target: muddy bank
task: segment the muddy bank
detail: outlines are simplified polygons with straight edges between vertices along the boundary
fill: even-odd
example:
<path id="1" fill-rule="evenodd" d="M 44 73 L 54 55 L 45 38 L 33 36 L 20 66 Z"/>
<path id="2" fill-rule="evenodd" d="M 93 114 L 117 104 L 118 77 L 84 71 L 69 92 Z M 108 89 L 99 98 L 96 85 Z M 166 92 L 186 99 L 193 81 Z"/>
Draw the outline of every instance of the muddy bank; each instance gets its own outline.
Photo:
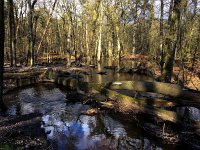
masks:
<path id="1" fill-rule="evenodd" d="M 4 149 L 6 147 L 9 149 L 49 149 L 50 145 L 46 139 L 46 136 L 44 132 L 40 127 L 41 127 L 41 114 L 37 113 L 36 113 L 31 114 L 18 116 L 9 116 L 1 114 L 0 117 L 0 148 Z"/>

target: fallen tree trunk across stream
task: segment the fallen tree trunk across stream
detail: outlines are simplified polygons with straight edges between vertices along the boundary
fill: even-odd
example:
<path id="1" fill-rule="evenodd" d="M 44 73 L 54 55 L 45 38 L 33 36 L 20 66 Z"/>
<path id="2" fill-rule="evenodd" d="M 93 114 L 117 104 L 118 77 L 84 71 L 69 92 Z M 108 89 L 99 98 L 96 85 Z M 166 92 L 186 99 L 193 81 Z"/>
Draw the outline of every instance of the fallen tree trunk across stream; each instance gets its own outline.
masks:
<path id="1" fill-rule="evenodd" d="M 72 89 L 79 88 L 77 89 L 82 89 L 85 87 L 86 90 L 89 87 L 103 94 L 109 98 L 115 100 L 119 103 L 118 108 L 119 106 L 119 111 L 124 112 L 131 112 L 136 114 L 145 113 L 161 119 L 165 121 L 169 121 L 174 123 L 178 122 L 178 118 L 176 113 L 172 111 L 162 109 L 154 107 L 155 106 L 157 105 L 155 100 L 155 102 L 154 105 L 150 106 L 152 105 L 148 105 L 148 100 L 138 99 L 128 96 L 106 88 L 101 84 L 92 83 L 88 83 L 82 82 L 72 78 L 63 78 L 63 77 L 55 80 L 57 84 L 63 85 L 68 87 Z M 168 105 L 168 101 L 160 100 L 161 101 L 166 104 L 166 107 Z M 98 102 L 101 103 L 101 101 Z"/>
<path id="2" fill-rule="evenodd" d="M 168 84 L 161 83 L 165 86 L 154 86 L 159 89 L 149 89 L 142 87 L 141 89 L 138 84 L 137 87 L 136 89 L 130 81 L 117 82 L 113 83 L 105 84 L 91 83 L 83 82 L 67 77 L 66 78 L 62 77 L 55 80 L 57 84 L 63 85 L 69 88 L 79 90 L 90 88 L 89 89 L 98 95 L 97 97 L 93 96 L 94 100 L 98 103 L 100 107 L 105 107 L 109 109 L 116 110 L 125 116 L 128 112 L 128 116 L 133 119 L 133 118 L 137 121 L 139 126 L 152 136 L 162 140 L 162 142 L 170 144 L 181 142 L 185 143 L 191 147 L 195 148 L 199 148 L 199 143 L 197 139 L 199 139 L 199 131 L 196 122 L 190 122 L 190 123 L 185 120 L 184 116 L 180 116 L 180 114 L 174 111 L 169 110 L 163 108 L 160 104 L 161 103 L 167 107 L 173 107 L 175 103 L 160 99 L 151 100 L 147 99 L 139 99 L 129 96 L 123 94 L 114 90 L 122 89 L 133 90 L 137 89 L 139 91 L 152 92 L 156 92 L 180 98 L 184 97 L 185 98 L 189 98 L 189 95 L 193 95 L 188 90 L 185 95 L 184 92 L 179 86 L 172 85 L 171 88 L 174 87 L 178 90 L 173 93 L 169 93 L 170 89 L 166 89 L 169 91 L 162 90 L 161 87 L 171 86 Z M 181 130 L 177 132 L 167 128 L 165 129 L 165 123 L 167 127 L 174 128 L 181 127 Z M 126 82 L 132 85 L 132 88 L 125 88 L 126 86 Z M 189 100 L 197 104 L 198 100 L 190 98 Z M 189 126 L 195 127 L 188 132 L 187 127 Z M 144 86 L 146 82 L 135 81 L 139 84 L 140 82 Z M 120 87 L 115 85 L 116 84 L 122 85 L 124 82 L 125 86 Z M 152 85 L 153 83 L 150 83 L 146 85 Z M 194 96 L 198 99 L 198 95 Z M 105 96 L 108 98 L 106 102 Z M 191 138 L 194 135 L 195 139 Z M 188 144 L 188 138 L 190 142 Z M 160 83 L 155 83 L 157 85 Z M 180 100 L 175 102 L 180 102 Z"/>
<path id="3" fill-rule="evenodd" d="M 160 118 L 160 119 L 169 121 L 174 122 L 174 123 L 179 121 L 179 117 L 178 117 L 176 112 L 163 109 L 159 108 L 159 104 L 162 103 L 163 107 L 169 107 L 175 103 L 184 104 L 195 104 L 199 105 L 200 101 L 200 95 L 188 91 L 182 90 L 181 86 L 165 83 L 157 82 L 153 82 L 131 81 L 122 81 L 112 82 L 105 84 L 89 83 L 80 81 L 74 78 L 69 75 L 68 77 L 59 77 L 55 78 L 55 82 L 64 86 L 69 87 L 74 90 L 78 89 L 79 90 L 86 92 L 91 88 L 96 90 L 103 94 L 109 98 L 117 101 L 119 105 L 119 111 L 139 113 L 146 113 L 154 116 Z M 168 101 L 160 99 L 149 100 L 147 99 L 137 99 L 133 97 L 128 96 L 115 91 L 116 90 L 132 90 L 142 92 L 150 92 L 159 93 L 165 95 L 171 96 L 175 98 L 173 104 Z M 178 98 L 183 98 L 181 99 L 176 99 Z"/>
<path id="4" fill-rule="evenodd" d="M 185 100 L 193 102 L 197 104 L 200 104 L 200 95 L 199 93 L 195 93 L 185 90 L 184 90 L 178 85 L 166 83 L 158 82 L 152 82 L 134 81 L 120 81 L 118 82 L 112 82 L 108 83 L 105 87 L 109 89 L 116 90 L 132 90 L 142 92 L 148 92 L 159 93 L 165 95 L 171 96 L 175 98 L 181 98 L 182 100 L 177 99 L 178 102 L 182 103 L 182 101 Z"/>
<path id="5" fill-rule="evenodd" d="M 120 108 L 118 108 L 120 112 L 127 112 L 139 114 L 144 113 L 145 115 L 145 113 L 163 120 L 165 121 L 169 121 L 175 123 L 177 123 L 179 120 L 177 115 L 175 112 L 162 109 L 154 107 L 155 106 L 148 105 L 147 101 L 142 99 L 138 99 L 122 94 L 115 91 L 100 87 L 102 86 L 94 83 L 91 87 L 100 92 L 109 98 L 117 101 L 119 105 L 117 106 Z M 166 102 L 167 104 L 167 101 Z"/>

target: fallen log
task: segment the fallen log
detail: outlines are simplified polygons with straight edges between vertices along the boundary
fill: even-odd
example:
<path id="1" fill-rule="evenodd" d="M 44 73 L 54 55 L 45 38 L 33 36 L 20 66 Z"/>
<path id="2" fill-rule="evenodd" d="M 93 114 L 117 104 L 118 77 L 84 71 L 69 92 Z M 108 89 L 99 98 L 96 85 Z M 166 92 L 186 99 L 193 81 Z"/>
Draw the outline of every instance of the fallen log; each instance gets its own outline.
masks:
<path id="1" fill-rule="evenodd" d="M 87 92 L 89 90 L 89 86 L 87 85 L 90 85 L 86 82 L 79 81 L 76 79 L 70 76 L 68 77 L 58 77 L 55 79 L 55 83 L 59 85 L 63 85 L 63 86 L 67 87 L 72 90 L 81 90 L 85 92 Z"/>
<path id="2" fill-rule="evenodd" d="M 33 113 L 35 114 L 31 114 L 19 116 L 0 116 L 0 143 L 1 145 L 6 144 L 10 146 L 10 148 L 9 147 L 5 149 L 7 149 L 32 149 L 48 149 L 49 145 L 48 141 L 46 140 L 46 136 L 43 129 L 41 129 L 41 114 L 37 113 Z"/>
<path id="3" fill-rule="evenodd" d="M 149 106 L 146 102 L 145 104 L 145 100 L 139 100 L 132 97 L 121 94 L 115 91 L 104 88 L 101 85 L 97 84 L 91 84 L 90 83 L 91 87 L 100 92 L 109 98 L 117 101 L 119 105 L 118 104 L 118 108 L 120 112 L 129 113 L 133 113 L 137 114 L 144 113 L 157 117 L 165 121 L 169 121 L 175 123 L 179 122 L 179 119 L 177 114 L 176 113 L 176 112 L 166 110 L 157 108 L 153 106 Z M 99 103 L 101 103 L 100 101 Z"/>
<path id="4" fill-rule="evenodd" d="M 105 84 L 88 83 L 79 81 L 73 78 L 67 77 L 59 77 L 56 81 L 56 83 L 63 85 L 67 87 L 78 89 L 93 89 L 99 92 L 109 98 L 117 101 L 118 105 L 118 108 L 120 112 L 125 112 L 138 114 L 142 113 L 143 114 L 148 114 L 161 119 L 161 120 L 168 121 L 175 123 L 176 123 L 182 120 L 180 120 L 180 116 L 178 116 L 176 112 L 167 110 L 160 108 L 167 107 L 173 107 L 175 103 L 171 103 L 168 101 L 160 99 L 151 100 L 147 99 L 137 99 L 117 92 L 111 89 L 120 89 L 122 87 L 118 88 L 114 88 L 111 86 L 106 85 L 105 89 Z M 101 102 L 104 100 L 100 100 L 97 102 L 101 104 Z M 107 90 L 107 87 L 112 88 Z M 131 88 L 127 89 L 130 90 L 130 89 Z"/>
<path id="5" fill-rule="evenodd" d="M 191 92 L 186 90 L 184 90 L 178 85 L 166 83 L 158 82 L 151 82 L 133 81 L 119 81 L 115 82 L 112 82 L 108 83 L 105 87 L 112 90 L 133 90 L 141 92 L 149 92 L 158 93 L 176 98 L 181 98 L 174 100 L 181 104 L 190 103 L 196 104 L 199 105 L 200 103 L 200 94 L 198 93 Z M 179 100 L 182 99 L 184 100 Z"/>
<path id="6" fill-rule="evenodd" d="M 18 133 L 18 134 L 23 132 L 28 133 L 30 132 L 30 129 L 37 130 L 40 132 L 39 134 L 43 133 L 43 131 L 40 127 L 41 123 L 41 114 L 37 113 L 33 113 L 33 114 L 24 115 L 20 116 L 1 116 L 0 127 L 0 137 L 5 136 L 7 134 L 11 134 Z"/>
<path id="7" fill-rule="evenodd" d="M 38 72 L 40 71 L 36 72 L 25 72 L 19 73 L 21 72 L 17 73 L 4 73 L 4 79 L 11 79 L 22 78 L 26 78 L 33 77 L 33 76 L 37 77 L 43 72 Z"/>
<path id="8" fill-rule="evenodd" d="M 182 126 L 183 120 L 176 112 L 158 108 L 156 107 L 160 107 L 160 103 L 164 104 L 165 106 L 168 102 L 169 101 L 161 100 L 156 100 L 152 103 L 154 104 L 149 103 L 149 100 L 145 99 L 137 99 L 133 97 L 128 96 L 113 90 L 105 88 L 105 85 L 101 84 L 89 83 L 89 86 L 87 82 L 87 86 L 93 90 L 95 94 L 100 94 L 105 95 L 108 99 L 108 101 L 104 100 L 106 99 L 100 95 L 99 95 L 95 98 L 94 96 L 96 102 L 101 106 L 108 109 L 112 109 L 116 110 L 116 106 L 118 110 L 118 111 L 124 113 L 122 114 L 130 113 L 128 114 L 132 116 L 132 115 L 137 117 L 137 119 L 141 119 L 140 117 L 144 115 L 144 116 L 148 116 L 152 117 L 153 121 L 158 121 L 160 120 L 165 122 L 166 123 L 172 123 L 177 124 Z M 147 123 L 143 124 L 141 120 L 138 123 L 140 127 L 141 127 L 150 134 L 162 140 L 166 143 L 168 144 L 172 144 L 176 143 L 180 141 L 180 136 L 182 136 L 181 139 L 186 137 L 186 140 L 188 135 L 184 137 L 181 133 L 177 133 L 177 134 L 165 131 L 164 127 L 154 125 L 154 123 Z M 193 143 L 193 141 L 187 144 L 190 146 L 194 147 L 198 147 L 198 144 L 195 145 L 195 139 Z M 65 84 L 69 87 L 71 84 L 66 84 L 63 79 L 62 78 L 63 81 L 59 83 L 61 84 Z M 81 85 L 81 81 L 77 82 L 77 86 Z M 183 140 L 184 143 L 187 143 L 187 139 L 186 141 Z M 72 80 L 68 78 L 65 80 Z M 158 125 L 162 122 L 158 123 L 157 125 Z M 118 105 L 115 104 L 117 103 Z M 148 120 L 149 121 L 152 119 Z M 197 133 L 197 128 L 196 131 Z"/>

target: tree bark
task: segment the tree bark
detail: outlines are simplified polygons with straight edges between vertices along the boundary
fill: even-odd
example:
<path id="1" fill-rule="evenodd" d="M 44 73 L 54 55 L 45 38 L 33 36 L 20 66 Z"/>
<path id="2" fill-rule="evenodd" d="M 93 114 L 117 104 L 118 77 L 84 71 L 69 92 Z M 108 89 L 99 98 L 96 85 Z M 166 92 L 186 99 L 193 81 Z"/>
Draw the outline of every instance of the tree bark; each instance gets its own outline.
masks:
<path id="1" fill-rule="evenodd" d="M 170 8 L 170 10 L 172 5 L 173 5 L 173 9 L 172 13 L 171 10 L 170 11 L 168 23 L 169 25 L 169 34 L 166 40 L 167 49 L 162 70 L 163 71 L 161 76 L 161 80 L 165 82 L 171 82 L 172 75 L 173 73 L 173 69 L 175 54 L 177 48 L 178 38 L 178 34 L 180 23 L 180 16 L 181 4 L 182 0 L 174 0 L 176 1 L 171 0 Z"/>
<path id="2" fill-rule="evenodd" d="M 195 93 L 184 90 L 179 86 L 174 84 L 165 83 L 159 82 L 151 82 L 133 81 L 122 81 L 118 82 L 111 82 L 106 85 L 107 89 L 118 90 L 122 89 L 127 90 L 132 90 L 142 92 L 148 92 L 159 93 L 165 95 L 171 96 L 175 98 L 180 98 L 184 100 L 177 99 L 173 101 L 175 101 L 175 102 L 186 105 L 185 104 L 185 102 L 188 101 L 188 103 L 193 103 L 199 105 L 200 101 L 200 95 L 199 93 Z"/>
<path id="3" fill-rule="evenodd" d="M 132 97 L 125 95 L 109 89 L 103 87 L 105 86 L 101 84 L 92 83 L 88 83 L 79 81 L 69 76 L 70 77 L 59 77 L 54 81 L 58 84 L 60 84 L 74 90 L 75 89 L 79 90 L 84 88 L 85 91 L 87 87 L 88 88 L 91 88 L 103 94 L 107 97 L 111 99 L 116 101 L 119 104 L 117 110 L 123 113 L 129 113 L 140 114 L 142 113 L 154 116 L 161 119 L 165 121 L 168 121 L 176 123 L 179 121 L 176 113 L 175 112 L 162 109 L 155 107 L 159 107 L 160 103 L 163 103 L 166 107 L 168 104 L 168 102 L 163 100 L 155 100 L 153 104 L 151 106 L 148 100 L 136 99 Z M 104 100 L 100 101 L 97 101 L 97 103 L 105 105 L 106 104 L 101 102 Z"/>
<path id="4" fill-rule="evenodd" d="M 56 7 L 57 0 L 55 0 L 53 6 L 52 10 L 47 21 L 45 28 L 42 34 L 42 36 L 36 51 L 36 57 L 39 53 L 40 49 L 42 45 L 42 43 L 46 34 L 47 30 L 51 20 L 52 16 L 52 15 L 54 11 L 55 5 Z"/>
<path id="5" fill-rule="evenodd" d="M 104 2 L 100 1 L 99 12 L 100 13 L 99 18 L 99 31 L 98 40 L 97 45 L 98 43 L 97 48 L 97 62 L 99 63 L 101 61 L 102 47 L 102 32 L 103 18 L 103 7 L 102 3 Z"/>
<path id="6" fill-rule="evenodd" d="M 29 10 L 28 19 L 28 23 L 29 33 L 28 37 L 29 45 L 28 49 L 27 64 L 29 66 L 33 66 L 34 64 L 35 59 L 33 58 L 35 57 L 34 54 L 35 56 L 34 49 L 34 40 L 33 25 L 33 19 L 34 7 L 37 1 L 38 0 L 34 0 L 32 3 L 31 0 L 27 1 L 28 3 Z"/>
<path id="7" fill-rule="evenodd" d="M 130 112 L 138 114 L 142 113 L 154 116 L 161 119 L 165 121 L 169 121 L 171 122 L 176 123 L 180 120 L 175 112 L 162 109 L 157 108 L 153 106 L 146 104 L 138 99 L 132 98 L 132 97 L 121 94 L 115 91 L 104 88 L 101 88 L 101 85 L 97 85 L 97 84 L 91 87 L 97 90 L 109 98 L 113 100 L 117 100 L 117 101 L 119 104 L 118 108 L 120 112 Z"/>
<path id="8" fill-rule="evenodd" d="M 12 67 L 13 65 L 16 66 L 16 28 L 15 24 L 14 11 L 13 0 L 8 0 L 7 4 L 8 2 L 9 14 L 9 37 L 10 37 L 9 42 L 10 44 L 9 43 L 10 47 L 10 66 Z"/>
<path id="9" fill-rule="evenodd" d="M 0 64 L 0 110 L 1 108 L 4 112 L 6 109 L 6 108 L 3 102 L 3 79 L 4 63 L 4 42 L 5 34 L 4 19 L 4 0 L 0 0 L 0 61 L 1 59 Z"/>
<path id="10" fill-rule="evenodd" d="M 89 42 L 89 37 L 88 32 L 89 34 L 88 28 L 88 24 L 86 20 L 85 25 L 85 42 L 86 54 L 86 58 L 87 58 L 86 62 L 88 66 L 91 62 L 90 61 L 91 58 L 90 57 Z"/>
<path id="11" fill-rule="evenodd" d="M 164 44 L 163 40 L 165 39 L 163 39 L 164 33 L 164 27 L 163 23 L 164 11 L 164 2 L 165 1 L 161 0 L 161 9 L 160 13 L 161 11 L 160 22 L 160 44 L 159 49 L 160 47 L 161 57 L 160 62 L 161 74 L 163 71 L 164 57 Z"/>

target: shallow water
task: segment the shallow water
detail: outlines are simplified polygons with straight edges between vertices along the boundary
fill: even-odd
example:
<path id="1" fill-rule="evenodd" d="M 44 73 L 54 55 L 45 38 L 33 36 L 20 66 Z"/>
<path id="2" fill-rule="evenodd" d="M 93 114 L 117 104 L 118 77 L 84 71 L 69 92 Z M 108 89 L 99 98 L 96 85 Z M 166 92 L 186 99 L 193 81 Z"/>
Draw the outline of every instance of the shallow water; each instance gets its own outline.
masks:
<path id="1" fill-rule="evenodd" d="M 65 90 L 59 88 L 54 85 L 50 84 L 44 84 L 16 90 L 9 93 L 5 95 L 4 100 L 9 108 L 7 112 L 10 115 L 27 114 L 35 112 L 39 112 L 43 115 L 42 119 L 41 126 L 44 129 L 48 139 L 51 142 L 53 149 L 58 149 L 62 150 L 71 149 L 69 150 L 78 149 L 78 150 L 95 149 L 154 149 L 158 150 L 163 149 L 176 149 L 176 146 L 169 146 L 163 145 L 153 139 L 149 137 L 139 128 L 138 128 L 136 123 L 125 122 L 115 115 L 107 113 L 102 113 L 95 116 L 91 116 L 81 115 L 81 112 L 91 107 L 80 103 L 71 104 L 67 103 L 65 97 Z"/>
<path id="2" fill-rule="evenodd" d="M 88 82 L 103 83 L 117 81 L 125 81 L 129 80 L 131 81 L 135 80 L 148 81 L 153 81 L 153 79 L 154 78 L 143 75 L 132 74 L 124 73 L 118 73 L 116 68 L 116 70 L 110 69 L 105 69 L 104 66 L 100 65 L 95 68 L 96 69 L 90 68 L 91 69 L 87 70 L 87 73 L 89 73 L 89 75 L 84 75 L 84 79 L 87 83 Z M 96 74 L 99 72 L 103 72 L 102 71 L 107 73 L 102 75 L 100 74 Z"/>

